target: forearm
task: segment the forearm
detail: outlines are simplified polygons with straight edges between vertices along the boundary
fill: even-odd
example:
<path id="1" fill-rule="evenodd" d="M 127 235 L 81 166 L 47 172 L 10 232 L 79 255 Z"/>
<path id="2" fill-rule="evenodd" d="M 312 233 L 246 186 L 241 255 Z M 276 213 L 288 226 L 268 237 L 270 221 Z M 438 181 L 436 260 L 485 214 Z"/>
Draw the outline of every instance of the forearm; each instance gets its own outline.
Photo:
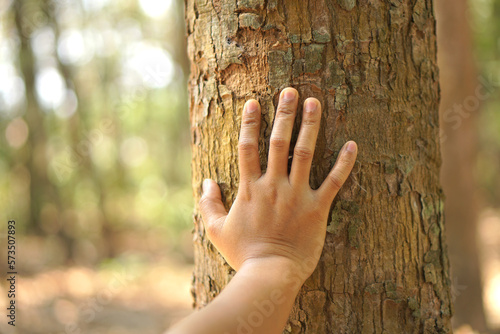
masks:
<path id="1" fill-rule="evenodd" d="M 228 285 L 215 300 L 203 309 L 195 313 L 173 328 L 169 334 L 231 334 L 246 333 L 281 334 L 288 318 L 296 296 L 302 283 L 300 277 L 290 276 L 293 275 L 290 267 L 274 261 L 259 261 L 258 264 L 250 264 L 241 268 Z"/>

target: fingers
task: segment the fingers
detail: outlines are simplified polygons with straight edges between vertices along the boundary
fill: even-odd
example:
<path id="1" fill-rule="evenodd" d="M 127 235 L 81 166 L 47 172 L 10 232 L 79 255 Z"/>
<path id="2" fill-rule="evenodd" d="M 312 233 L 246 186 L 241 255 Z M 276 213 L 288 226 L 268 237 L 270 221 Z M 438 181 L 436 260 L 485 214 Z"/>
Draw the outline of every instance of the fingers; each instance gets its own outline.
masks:
<path id="1" fill-rule="evenodd" d="M 243 111 L 241 128 L 238 148 L 239 152 L 239 162 L 240 176 L 243 183 L 258 179 L 262 173 L 260 163 L 258 148 L 258 143 L 260 131 L 261 112 L 259 103 L 255 100 L 249 100 L 245 105 Z"/>
<path id="2" fill-rule="evenodd" d="M 314 153 L 315 146 L 320 126 L 321 116 L 321 106 L 318 100 L 314 98 L 309 98 L 304 102 L 303 115 L 300 131 L 294 150 L 293 159 L 290 176 L 290 181 L 292 185 L 305 185 L 309 186 L 309 180 L 311 165 Z"/>
<path id="3" fill-rule="evenodd" d="M 296 112 L 298 100 L 298 92 L 292 88 L 285 88 L 280 95 L 280 99 L 277 110 L 271 135 L 270 142 L 268 167 L 267 172 L 273 176 L 283 176 L 287 175 L 289 148 Z"/>
<path id="4" fill-rule="evenodd" d="M 344 145 L 334 166 L 329 174 L 321 186 L 317 191 L 319 197 L 321 201 L 330 205 L 340 189 L 347 179 L 355 163 L 357 154 L 357 144 L 353 141 L 349 141 Z"/>
<path id="5" fill-rule="evenodd" d="M 227 212 L 222 202 L 220 188 L 213 180 L 207 179 L 203 183 L 203 194 L 199 203 L 203 221 L 207 235 L 213 243 L 216 238 L 224 222 Z"/>

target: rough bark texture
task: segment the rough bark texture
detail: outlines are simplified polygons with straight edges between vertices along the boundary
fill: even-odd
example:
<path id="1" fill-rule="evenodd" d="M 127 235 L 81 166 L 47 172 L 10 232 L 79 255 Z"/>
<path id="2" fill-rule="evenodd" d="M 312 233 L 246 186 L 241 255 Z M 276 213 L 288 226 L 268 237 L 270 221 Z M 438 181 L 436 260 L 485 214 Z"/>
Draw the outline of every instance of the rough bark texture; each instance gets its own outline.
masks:
<path id="1" fill-rule="evenodd" d="M 201 183 L 204 178 L 214 178 L 221 186 L 226 207 L 230 207 L 238 190 L 237 146 L 242 107 L 247 98 L 256 97 L 263 107 L 261 138 L 261 164 L 265 170 L 269 137 L 280 90 L 288 85 L 299 89 L 302 99 L 314 95 L 325 107 L 311 175 L 311 186 L 315 188 L 324 180 L 344 142 L 351 138 L 359 144 L 359 158 L 352 175 L 333 204 L 324 251 L 317 269 L 299 293 L 285 333 L 444 333 L 450 331 L 451 304 L 450 283 L 444 237 L 443 197 L 439 182 L 440 157 L 438 108 L 439 94 L 435 26 L 432 0 L 186 0 L 188 51 L 192 63 L 189 85 L 193 159 L 193 186 L 196 203 L 201 195 Z M 194 216 L 195 271 L 193 278 L 194 307 L 203 307 L 222 290 L 234 273 L 207 239 L 197 207 Z"/>
<path id="2" fill-rule="evenodd" d="M 453 298 L 455 308 L 454 325 L 470 324 L 475 330 L 483 332 L 487 329 L 483 308 L 480 268 L 476 237 L 477 233 L 476 229 L 478 217 L 478 201 L 476 195 L 478 191 L 475 176 L 475 165 L 478 148 L 476 124 L 479 108 L 487 90 L 478 79 L 473 56 L 473 43 L 469 24 L 467 0 L 441 0 L 436 3 L 436 14 L 438 18 L 438 54 L 442 92 L 442 96 L 440 108 L 441 144 L 443 163 L 441 170 L 441 179 L 446 197 L 445 206 L 445 213 L 447 220 L 447 235 L 449 242 Z"/>

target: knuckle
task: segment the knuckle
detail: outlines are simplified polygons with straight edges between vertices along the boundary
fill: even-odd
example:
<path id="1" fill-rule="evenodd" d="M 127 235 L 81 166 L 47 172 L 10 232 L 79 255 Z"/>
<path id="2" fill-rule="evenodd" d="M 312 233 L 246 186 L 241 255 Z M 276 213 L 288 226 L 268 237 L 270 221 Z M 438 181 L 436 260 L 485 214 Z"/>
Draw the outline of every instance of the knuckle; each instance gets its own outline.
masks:
<path id="1" fill-rule="evenodd" d="M 264 195 L 266 199 L 266 202 L 270 205 L 275 205 L 278 201 L 279 197 L 279 193 L 280 193 L 278 184 L 274 182 L 269 182 L 265 193 Z"/>
<path id="2" fill-rule="evenodd" d="M 345 154 L 340 158 L 339 163 L 339 168 L 342 170 L 347 170 L 348 172 L 353 168 L 351 167 L 352 161 L 351 156 Z"/>
<path id="3" fill-rule="evenodd" d="M 278 106 L 277 111 L 277 117 L 284 117 L 293 116 L 295 112 L 294 108 L 288 103 L 282 103 Z"/>
<path id="4" fill-rule="evenodd" d="M 258 150 L 258 144 L 254 141 L 245 140 L 239 142 L 238 146 L 240 153 L 247 154 L 254 151 Z"/>
<path id="5" fill-rule="evenodd" d="M 331 173 L 328 178 L 331 185 L 337 190 L 341 188 L 344 183 L 344 178 L 340 175 L 336 173 Z"/>
<path id="6" fill-rule="evenodd" d="M 202 213 L 202 214 L 206 212 L 207 208 L 210 206 L 211 200 L 210 198 L 206 196 L 202 196 L 199 201 L 199 205 L 201 209 Z"/>
<path id="7" fill-rule="evenodd" d="M 240 186 L 238 190 L 237 199 L 243 202 L 250 202 L 253 196 L 252 186 L 251 182 L 246 182 L 242 181 L 244 182 L 240 182 Z"/>
<path id="8" fill-rule="evenodd" d="M 248 117 L 244 117 L 242 121 L 242 125 L 248 128 L 254 128 L 258 126 L 259 122 L 258 118 L 254 117 L 250 117 L 246 116 Z"/>
<path id="9" fill-rule="evenodd" d="M 302 123 L 303 126 L 314 126 L 318 124 L 319 123 L 318 120 L 311 115 L 308 118 L 307 116 L 303 118 Z"/>
<path id="10" fill-rule="evenodd" d="M 285 148 L 288 144 L 286 140 L 284 138 L 278 137 L 272 137 L 270 140 L 270 145 L 272 148 L 279 149 Z"/>
<path id="11" fill-rule="evenodd" d="M 294 152 L 294 159 L 297 158 L 300 160 L 308 160 L 312 159 L 313 155 L 313 154 L 312 150 L 306 147 L 295 147 Z"/>

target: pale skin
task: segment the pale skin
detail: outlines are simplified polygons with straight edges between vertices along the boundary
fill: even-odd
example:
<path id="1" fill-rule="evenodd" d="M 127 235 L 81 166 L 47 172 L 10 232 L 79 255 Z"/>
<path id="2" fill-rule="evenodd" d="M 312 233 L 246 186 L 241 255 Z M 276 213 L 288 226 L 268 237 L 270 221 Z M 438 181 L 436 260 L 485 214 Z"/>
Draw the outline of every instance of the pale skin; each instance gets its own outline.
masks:
<path id="1" fill-rule="evenodd" d="M 309 98 L 304 101 L 302 122 L 294 151 L 291 169 L 288 174 L 289 147 L 299 98 L 296 89 L 286 88 L 281 93 L 271 136 L 267 171 L 262 173 L 259 162 L 258 141 L 260 130 L 261 110 L 257 100 L 250 100 L 244 105 L 239 143 L 239 159 L 240 183 L 237 196 L 229 212 L 225 210 L 218 185 L 212 180 L 204 180 L 200 207 L 208 238 L 237 273 L 220 294 L 211 303 L 174 326 L 168 333 L 205 334 L 282 334 L 299 289 L 314 270 L 319 260 L 325 239 L 328 214 L 332 202 L 353 168 L 357 153 L 357 144 L 351 140 L 343 146 L 332 170 L 319 188 L 313 191 L 309 184 L 309 176 L 321 118 L 321 104 L 316 98 Z"/>

